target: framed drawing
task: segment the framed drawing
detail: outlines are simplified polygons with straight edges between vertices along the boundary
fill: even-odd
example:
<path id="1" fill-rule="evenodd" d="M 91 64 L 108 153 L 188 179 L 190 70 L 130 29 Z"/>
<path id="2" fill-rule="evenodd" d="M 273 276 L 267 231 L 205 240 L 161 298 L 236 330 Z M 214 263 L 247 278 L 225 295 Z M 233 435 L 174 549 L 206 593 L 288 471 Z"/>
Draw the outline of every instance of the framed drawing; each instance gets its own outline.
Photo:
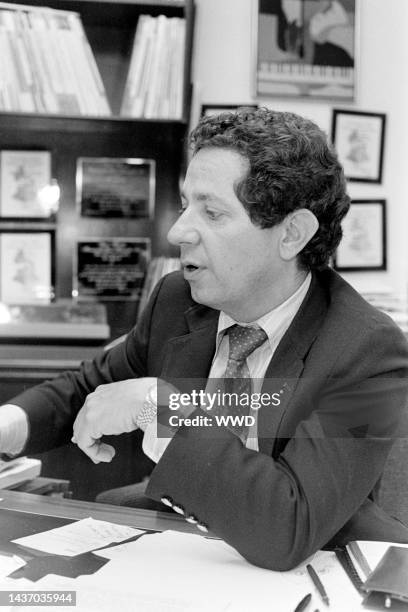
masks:
<path id="1" fill-rule="evenodd" d="M 338 153 L 340 161 L 344 168 L 346 178 L 351 181 L 356 181 L 376 183 L 381 183 L 383 162 L 386 114 L 333 109 L 332 141 Z"/>
<path id="2" fill-rule="evenodd" d="M 127 158 L 90 158 L 82 157 L 77 160 L 76 188 L 76 199 L 82 216 L 99 217 L 152 218 L 155 199 L 155 161 L 151 159 Z"/>
<path id="3" fill-rule="evenodd" d="M 333 260 L 333 267 L 340 271 L 365 271 L 386 270 L 387 259 L 386 238 L 386 201 L 382 200 L 352 200 L 350 209 L 342 223 L 343 237 Z"/>
<path id="4" fill-rule="evenodd" d="M 201 116 L 206 116 L 219 114 L 223 112 L 235 112 L 241 108 L 251 108 L 256 109 L 258 106 L 255 104 L 230 105 L 217 105 L 203 104 L 201 107 Z"/>
<path id="5" fill-rule="evenodd" d="M 73 296 L 85 300 L 134 300 L 140 298 L 148 263 L 151 255 L 151 242 L 149 238 L 132 238 L 124 237 L 102 238 L 85 238 L 78 240 L 74 257 L 74 263 Z"/>
<path id="6" fill-rule="evenodd" d="M 55 211 L 48 201 L 47 192 L 51 184 L 51 155 L 49 151 L 7 150 L 2 150 L 0 154 L 0 217 L 14 220 L 25 219 L 49 219 Z"/>
<path id="7" fill-rule="evenodd" d="M 307 97 L 351 101 L 355 98 L 357 9 L 358 0 L 335 0 L 328 2 L 305 0 L 252 0 L 254 4 L 254 16 L 253 23 L 255 92 L 260 96 L 284 96 Z"/>
<path id="8" fill-rule="evenodd" d="M 11 230 L 1 229 L 0 234 L 0 301 L 11 304 L 22 304 L 49 303 L 55 296 L 54 292 L 55 276 L 54 260 L 55 234 L 53 230 Z"/>

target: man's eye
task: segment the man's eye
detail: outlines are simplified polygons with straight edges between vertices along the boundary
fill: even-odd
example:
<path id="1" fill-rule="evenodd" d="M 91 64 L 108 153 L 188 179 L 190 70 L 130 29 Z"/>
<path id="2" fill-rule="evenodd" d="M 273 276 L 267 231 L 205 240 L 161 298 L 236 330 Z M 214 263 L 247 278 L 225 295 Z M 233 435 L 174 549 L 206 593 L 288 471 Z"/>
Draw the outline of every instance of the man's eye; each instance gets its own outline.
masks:
<path id="1" fill-rule="evenodd" d="M 221 213 L 212 209 L 207 208 L 205 212 L 206 212 L 207 217 L 212 220 L 214 220 L 218 219 L 221 215 Z"/>

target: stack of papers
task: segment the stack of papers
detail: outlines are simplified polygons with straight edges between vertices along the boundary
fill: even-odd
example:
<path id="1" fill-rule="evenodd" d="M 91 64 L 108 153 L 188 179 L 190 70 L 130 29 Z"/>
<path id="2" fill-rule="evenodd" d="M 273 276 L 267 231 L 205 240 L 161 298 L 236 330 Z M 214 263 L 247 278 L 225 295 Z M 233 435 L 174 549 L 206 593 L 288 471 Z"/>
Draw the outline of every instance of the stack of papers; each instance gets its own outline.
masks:
<path id="1" fill-rule="evenodd" d="M 42 551 L 51 554 L 56 554 L 66 556 L 75 556 L 81 554 L 118 542 L 122 542 L 144 532 L 140 530 L 104 521 L 87 518 L 64 526 L 14 540 L 13 542 L 20 545 Z"/>

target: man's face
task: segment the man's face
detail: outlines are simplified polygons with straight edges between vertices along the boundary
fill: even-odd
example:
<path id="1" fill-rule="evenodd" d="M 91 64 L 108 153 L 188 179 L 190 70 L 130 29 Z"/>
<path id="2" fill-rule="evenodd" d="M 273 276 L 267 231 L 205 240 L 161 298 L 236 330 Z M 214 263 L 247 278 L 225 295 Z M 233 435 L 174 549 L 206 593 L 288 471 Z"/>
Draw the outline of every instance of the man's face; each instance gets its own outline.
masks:
<path id="1" fill-rule="evenodd" d="M 234 192 L 234 187 L 246 174 L 249 168 L 247 159 L 234 150 L 208 147 L 201 150 L 194 156 L 188 168 L 182 194 L 183 213 L 167 234 L 171 244 L 180 246 L 181 260 L 185 278 L 190 284 L 193 299 L 199 303 L 224 311 L 238 320 L 245 321 L 254 320 L 275 306 L 274 296 L 283 272 L 284 264 L 279 255 L 278 243 L 282 232 L 280 225 L 263 230 L 252 223 L 246 211 Z"/>

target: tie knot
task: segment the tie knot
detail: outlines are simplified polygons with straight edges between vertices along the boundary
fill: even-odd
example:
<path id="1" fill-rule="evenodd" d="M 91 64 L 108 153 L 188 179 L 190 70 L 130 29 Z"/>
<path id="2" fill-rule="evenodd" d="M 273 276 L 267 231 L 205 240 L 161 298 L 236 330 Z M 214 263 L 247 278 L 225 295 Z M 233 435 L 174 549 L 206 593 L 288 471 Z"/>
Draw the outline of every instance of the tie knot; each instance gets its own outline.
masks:
<path id="1" fill-rule="evenodd" d="M 229 358 L 237 361 L 244 360 L 267 339 L 267 335 L 263 329 L 254 327 L 246 327 L 238 325 L 234 325 L 228 330 L 229 340 Z"/>

